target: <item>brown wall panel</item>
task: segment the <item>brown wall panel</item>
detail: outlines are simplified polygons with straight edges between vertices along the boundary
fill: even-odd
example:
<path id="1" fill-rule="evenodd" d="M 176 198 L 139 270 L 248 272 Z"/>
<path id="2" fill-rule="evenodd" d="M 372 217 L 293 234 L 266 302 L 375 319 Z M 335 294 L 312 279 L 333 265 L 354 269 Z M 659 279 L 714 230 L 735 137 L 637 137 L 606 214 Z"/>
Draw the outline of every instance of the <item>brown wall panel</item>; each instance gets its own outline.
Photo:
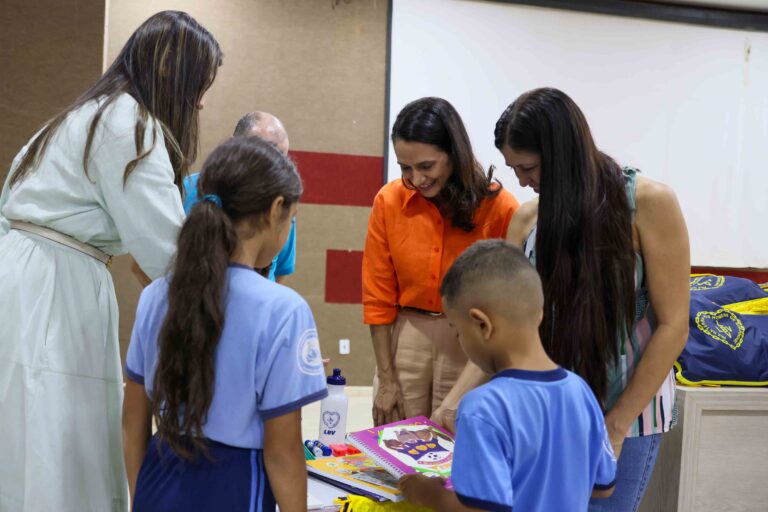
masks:
<path id="1" fill-rule="evenodd" d="M 207 97 L 203 115 L 202 156 L 231 134 L 237 119 L 245 112 L 258 109 L 273 112 L 283 120 L 289 132 L 293 149 L 377 156 L 383 155 L 383 136 L 385 92 L 387 2 L 383 0 L 343 0 L 337 6 L 334 0 L 230 0 L 223 2 L 204 0 L 111 0 L 109 9 L 107 55 L 111 62 L 134 29 L 149 16 L 164 9 L 179 9 L 190 13 L 216 37 L 226 55 L 217 79 Z"/>
<path id="2" fill-rule="evenodd" d="M 41 125 L 69 104 L 100 76 L 102 67 L 105 7 L 104 0 L 1 0 L 0 5 L 0 120 L 0 178 L 4 181 L 14 156 Z"/>
<path id="3" fill-rule="evenodd" d="M 297 271 L 288 283 L 303 295 L 311 307 L 317 321 L 323 355 L 332 359 L 332 363 L 342 368 L 350 384 L 370 386 L 375 362 L 368 327 L 362 324 L 362 306 L 346 304 L 329 304 L 325 302 L 326 249 L 362 250 L 364 242 L 370 208 L 301 204 L 297 218 Z M 351 350 L 349 355 L 339 356 L 338 340 L 343 338 L 350 339 Z"/>
<path id="4" fill-rule="evenodd" d="M 388 2 L 381 0 L 231 0 L 224 2 L 201 0 L 110 0 L 107 29 L 107 60 L 111 61 L 135 28 L 150 15 L 164 9 L 179 9 L 187 11 L 211 31 L 221 44 L 225 57 L 216 82 L 209 92 L 201 119 L 202 142 L 201 159 L 217 144 L 229 137 L 237 120 L 245 112 L 258 109 L 273 112 L 284 121 L 294 150 L 382 157 L 384 153 L 384 123 L 387 15 Z M 329 304 L 324 303 L 326 256 L 327 249 L 362 250 L 370 208 L 301 204 L 297 226 L 297 272 L 288 282 L 308 300 L 317 320 L 323 353 L 344 369 L 350 384 L 370 384 L 374 363 L 368 329 L 362 323 L 361 305 Z M 130 272 L 127 260 L 116 262 L 114 273 L 121 311 L 120 332 L 123 351 L 129 340 L 139 288 Z M 351 355 L 338 355 L 339 338 L 351 339 Z"/>

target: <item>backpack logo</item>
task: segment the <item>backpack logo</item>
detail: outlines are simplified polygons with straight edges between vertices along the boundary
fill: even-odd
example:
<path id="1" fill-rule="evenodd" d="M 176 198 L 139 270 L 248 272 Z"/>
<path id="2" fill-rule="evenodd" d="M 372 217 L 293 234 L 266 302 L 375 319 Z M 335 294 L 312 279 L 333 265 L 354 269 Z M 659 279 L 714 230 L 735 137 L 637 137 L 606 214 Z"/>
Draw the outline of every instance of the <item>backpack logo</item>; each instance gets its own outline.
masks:
<path id="1" fill-rule="evenodd" d="M 722 287 L 725 282 L 725 277 L 713 275 L 704 275 L 700 276 L 695 276 L 690 278 L 690 291 L 701 291 L 715 289 Z"/>
<path id="2" fill-rule="evenodd" d="M 697 314 L 695 319 L 699 330 L 711 338 L 724 344 L 735 350 L 741 346 L 744 340 L 745 328 L 743 324 L 737 315 L 731 311 L 724 309 L 719 309 L 715 311 L 702 311 Z"/>

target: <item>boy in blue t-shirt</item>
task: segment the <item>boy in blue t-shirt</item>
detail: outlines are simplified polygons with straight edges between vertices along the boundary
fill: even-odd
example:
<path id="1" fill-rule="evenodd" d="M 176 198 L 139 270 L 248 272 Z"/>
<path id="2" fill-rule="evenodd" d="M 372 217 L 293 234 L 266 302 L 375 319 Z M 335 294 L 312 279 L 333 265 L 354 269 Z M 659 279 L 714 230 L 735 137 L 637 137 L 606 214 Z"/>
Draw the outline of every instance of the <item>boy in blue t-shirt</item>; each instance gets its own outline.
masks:
<path id="1" fill-rule="evenodd" d="M 587 510 L 590 496 L 606 497 L 611 494 L 615 479 L 616 461 L 605 427 L 603 413 L 592 391 L 580 377 L 556 365 L 546 354 L 539 336 L 539 325 L 542 319 L 543 297 L 540 277 L 519 249 L 501 240 L 487 240 L 476 243 L 456 260 L 444 278 L 441 289 L 445 314 L 458 331 L 460 343 L 472 362 L 492 377 L 490 382 L 468 393 L 461 402 L 458 413 L 455 451 L 452 472 L 453 491 L 446 489 L 441 480 L 417 475 L 405 476 L 399 484 L 408 500 L 443 512 L 473 510 L 554 512 Z"/>

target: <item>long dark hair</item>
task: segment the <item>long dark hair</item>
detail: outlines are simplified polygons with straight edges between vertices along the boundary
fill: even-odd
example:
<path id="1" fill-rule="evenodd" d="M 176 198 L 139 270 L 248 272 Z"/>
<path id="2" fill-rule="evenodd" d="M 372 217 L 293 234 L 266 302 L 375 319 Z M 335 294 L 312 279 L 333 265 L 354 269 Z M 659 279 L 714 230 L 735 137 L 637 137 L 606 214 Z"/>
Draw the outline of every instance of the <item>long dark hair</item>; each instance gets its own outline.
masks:
<path id="1" fill-rule="evenodd" d="M 224 326 L 227 267 L 239 241 L 234 225 L 245 220 L 256 231 L 277 197 L 284 197 L 284 214 L 288 216 L 291 205 L 299 200 L 302 190 L 301 181 L 292 162 L 271 144 L 258 137 L 235 137 L 216 148 L 206 160 L 199 179 L 198 190 L 202 197 L 213 194 L 220 198 L 221 206 L 209 201 L 201 201 L 193 207 L 179 234 L 177 253 L 173 264 L 168 291 L 168 309 L 159 336 L 159 359 L 153 383 L 152 413 L 160 435 L 177 454 L 191 458 L 189 447 L 205 452 L 205 442 L 201 435 L 213 397 L 215 377 L 215 352 Z"/>
<path id="2" fill-rule="evenodd" d="M 472 218 L 483 199 L 497 196 L 501 189 L 501 184 L 493 179 L 493 169 L 486 173 L 475 157 L 466 129 L 456 109 L 445 99 L 433 97 L 426 97 L 411 102 L 400 111 L 393 126 L 391 136 L 393 143 L 399 140 L 433 145 L 449 155 L 454 170 L 440 194 L 445 204 L 445 211 L 451 219 L 452 225 L 469 232 L 476 228 Z M 403 178 L 406 187 L 413 188 L 412 184 Z"/>
<path id="3" fill-rule="evenodd" d="M 634 320 L 635 298 L 634 272 L 635 268 L 630 209 L 622 170 L 614 160 L 597 149 L 584 115 L 570 97 L 557 89 L 543 88 L 525 93 L 507 108 L 495 126 L 495 144 L 500 150 L 505 144 L 513 149 L 538 153 L 541 158 L 540 193 L 536 242 L 536 265 L 542 279 L 545 299 L 544 317 L 541 327 L 542 340 L 551 357 L 560 365 L 573 369 L 587 381 L 595 394 L 604 401 L 606 396 L 608 366 L 617 363 L 619 340 L 630 334 Z"/>
<path id="4" fill-rule="evenodd" d="M 122 93 L 128 93 L 138 104 L 137 120 L 134 132 L 136 158 L 127 163 L 124 172 L 124 182 L 139 162 L 148 155 L 155 146 L 157 133 L 153 130 L 152 147 L 144 148 L 145 131 L 151 118 L 160 125 L 175 176 L 175 181 L 180 190 L 190 164 L 196 159 L 199 139 L 199 121 L 197 105 L 213 82 L 223 58 L 219 45 L 212 35 L 187 13 L 176 11 L 164 11 L 150 17 L 133 33 L 113 63 L 100 79 L 87 90 L 71 105 L 48 122 L 30 144 L 11 180 L 12 185 L 21 181 L 36 168 L 53 135 L 69 114 L 91 101 L 100 101 L 99 106 L 90 123 L 83 158 L 83 167 L 87 177 L 89 156 L 99 121 L 106 110 Z"/>

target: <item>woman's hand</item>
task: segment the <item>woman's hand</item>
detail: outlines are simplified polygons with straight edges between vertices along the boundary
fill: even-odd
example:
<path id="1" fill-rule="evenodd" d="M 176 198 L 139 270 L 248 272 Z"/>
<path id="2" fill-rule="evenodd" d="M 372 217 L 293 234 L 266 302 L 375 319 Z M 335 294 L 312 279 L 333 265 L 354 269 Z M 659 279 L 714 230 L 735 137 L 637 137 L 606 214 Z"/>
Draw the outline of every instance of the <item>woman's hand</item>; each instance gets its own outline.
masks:
<path id="1" fill-rule="evenodd" d="M 385 325 L 371 325 L 370 330 L 376 359 L 378 384 L 374 398 L 372 412 L 374 425 L 377 426 L 405 419 L 404 404 L 401 390 L 397 378 L 394 362 L 394 351 L 392 336 L 392 324 Z"/>
<path id="2" fill-rule="evenodd" d="M 433 412 L 431 417 L 431 421 L 442 427 L 452 433 L 455 433 L 456 429 L 456 423 L 457 409 L 453 408 L 445 407 L 442 405 Z"/>
<path id="3" fill-rule="evenodd" d="M 488 381 L 489 376 L 473 363 L 469 360 L 453 387 L 445 397 L 442 402 L 433 413 L 431 420 L 454 433 L 456 429 L 456 419 L 459 406 L 461 400 L 465 394 Z"/>
<path id="4" fill-rule="evenodd" d="M 605 423 L 607 431 L 616 459 L 618 461 L 626 435 L 632 423 L 632 419 L 624 420 L 620 418 L 614 410 L 608 412 L 605 417 Z"/>
<path id="5" fill-rule="evenodd" d="M 148 286 L 152 281 L 141 269 L 133 257 L 131 257 L 131 270 L 143 288 L 144 287 Z"/>
<path id="6" fill-rule="evenodd" d="M 373 403 L 373 418 L 375 426 L 391 423 L 405 419 L 403 399 L 401 390 L 396 378 L 389 376 L 384 377 L 380 375 L 378 388 Z"/>

